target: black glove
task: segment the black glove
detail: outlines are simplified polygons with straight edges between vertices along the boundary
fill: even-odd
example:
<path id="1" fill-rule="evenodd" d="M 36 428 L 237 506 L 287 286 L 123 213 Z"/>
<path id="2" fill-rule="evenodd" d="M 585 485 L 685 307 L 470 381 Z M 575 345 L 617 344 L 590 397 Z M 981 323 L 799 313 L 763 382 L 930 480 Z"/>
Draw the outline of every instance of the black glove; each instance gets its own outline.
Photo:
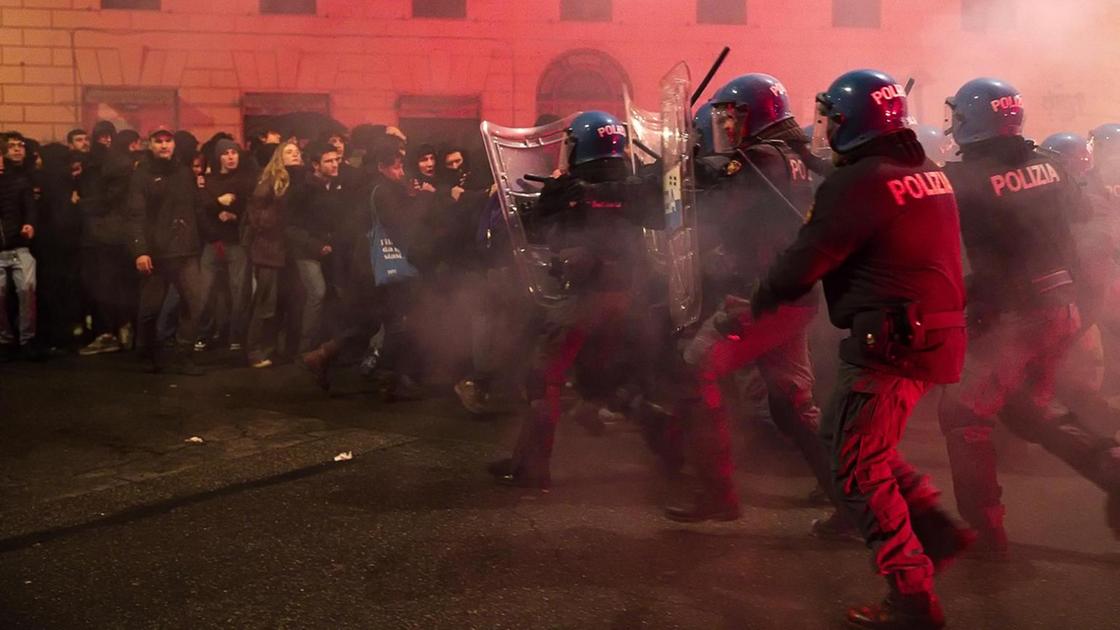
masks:
<path id="1" fill-rule="evenodd" d="M 598 259 L 585 247 L 574 247 L 560 250 L 557 255 L 551 258 L 549 274 L 559 280 L 567 287 L 580 285 L 586 282 L 592 275 L 598 266 Z"/>
<path id="2" fill-rule="evenodd" d="M 582 180 L 567 174 L 563 174 L 558 177 L 551 178 L 544 183 L 540 197 L 549 199 L 554 205 L 562 207 L 570 207 L 582 201 L 585 195 L 585 186 Z"/>

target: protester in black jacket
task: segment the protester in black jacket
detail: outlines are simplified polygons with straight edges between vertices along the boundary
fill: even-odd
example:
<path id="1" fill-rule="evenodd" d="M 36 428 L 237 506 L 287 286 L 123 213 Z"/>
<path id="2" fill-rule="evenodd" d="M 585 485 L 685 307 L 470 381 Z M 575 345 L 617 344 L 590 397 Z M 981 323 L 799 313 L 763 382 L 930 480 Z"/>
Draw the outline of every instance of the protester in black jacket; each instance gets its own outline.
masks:
<path id="1" fill-rule="evenodd" d="M 172 159 L 176 143 L 172 134 L 166 127 L 159 127 L 149 135 L 150 156 L 138 168 L 131 180 L 126 208 L 128 233 L 136 267 L 142 276 L 138 322 L 138 343 L 151 354 L 154 370 L 159 371 L 171 367 L 166 352 L 156 345 L 156 324 L 170 285 L 174 284 L 191 315 L 180 327 L 180 337 L 193 340 L 201 309 L 200 289 L 198 216 L 201 203 L 201 194 L 190 167 Z M 201 372 L 192 364 L 189 353 L 182 356 L 176 368 L 186 374 L 197 374 Z"/>
<path id="2" fill-rule="evenodd" d="M 300 349 L 305 352 L 315 347 L 321 336 L 322 313 L 328 286 L 325 271 L 334 250 L 332 226 L 337 223 L 346 199 L 338 180 L 340 157 L 332 146 L 315 143 L 308 148 L 307 155 L 311 170 L 304 185 L 291 192 L 292 197 L 287 205 L 286 236 L 289 254 L 294 260 L 305 294 L 305 302 L 303 307 Z"/>
<path id="3" fill-rule="evenodd" d="M 205 178 L 203 214 L 199 225 L 204 243 L 201 260 L 203 308 L 202 333 L 214 327 L 215 307 L 217 299 L 216 281 L 223 272 L 228 278 L 230 315 L 228 336 L 231 351 L 240 352 L 245 341 L 249 317 L 248 306 L 251 292 L 249 263 L 246 250 L 241 244 L 241 231 L 245 221 L 248 204 L 256 184 L 255 175 L 250 167 L 242 164 L 240 149 L 234 141 L 220 138 L 214 145 L 215 160 Z"/>
<path id="4" fill-rule="evenodd" d="M 79 281 L 80 239 L 82 220 L 77 204 L 77 183 L 89 154 L 72 150 L 61 143 L 52 143 L 42 147 L 43 167 L 33 173 L 33 179 L 41 192 L 38 202 L 39 233 L 32 246 L 38 269 L 39 336 L 43 342 L 43 346 L 65 351 L 71 350 L 83 331 Z"/>
<path id="5" fill-rule="evenodd" d="M 78 182 L 78 206 L 82 217 L 81 250 L 81 274 L 84 299 L 92 321 L 93 341 L 78 352 L 85 356 L 119 351 L 131 344 L 136 307 L 138 283 L 135 275 L 133 258 L 129 254 L 124 223 L 128 187 L 138 159 L 133 150 L 139 143 L 139 135 L 133 130 L 121 130 L 108 146 L 101 142 L 95 142 Z"/>
<path id="6" fill-rule="evenodd" d="M 37 214 L 30 180 L 21 172 L 13 168 L 12 162 L 4 158 L 0 170 L 0 349 L 6 354 L 15 349 L 17 338 L 13 333 L 8 315 L 8 277 L 13 280 L 19 307 L 18 345 L 26 353 L 32 353 L 31 343 L 36 334 L 35 302 L 36 298 L 36 263 L 28 247 L 35 234 Z"/>

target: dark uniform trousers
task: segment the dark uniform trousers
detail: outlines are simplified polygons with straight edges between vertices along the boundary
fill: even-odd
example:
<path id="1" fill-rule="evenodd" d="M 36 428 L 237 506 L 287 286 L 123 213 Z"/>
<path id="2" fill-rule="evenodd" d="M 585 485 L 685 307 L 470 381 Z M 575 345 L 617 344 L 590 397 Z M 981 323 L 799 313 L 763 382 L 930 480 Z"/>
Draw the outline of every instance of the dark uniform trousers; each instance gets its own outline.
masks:
<path id="1" fill-rule="evenodd" d="M 858 366 L 842 361 L 834 393 L 821 419 L 820 435 L 831 458 L 834 489 L 840 496 L 841 508 L 859 528 L 872 551 L 877 570 L 892 581 L 892 586 L 905 595 L 932 592 L 934 569 L 911 525 L 913 516 L 936 507 L 940 492 L 899 455 L 897 448 L 913 409 L 931 387 L 931 383 Z"/>
<path id="2" fill-rule="evenodd" d="M 685 361 L 691 369 L 695 390 L 685 397 L 686 408 L 681 414 L 689 420 L 697 472 L 713 499 L 738 503 L 732 477 L 734 468 L 731 450 L 730 422 L 720 383 L 727 377 L 752 363 L 756 364 L 767 389 L 773 421 L 800 449 L 823 487 L 831 487 L 827 458 L 817 436 L 820 412 L 814 402 L 812 393 L 814 381 L 808 346 L 807 328 L 817 312 L 815 307 L 785 306 L 752 322 L 749 313 L 742 315 L 741 334 L 731 339 L 716 329 L 715 322 L 719 314 L 714 315 L 703 324 L 684 352 Z"/>
<path id="3" fill-rule="evenodd" d="M 1120 489 L 1120 458 L 1115 440 L 1098 438 L 1079 425 L 1075 417 L 1055 401 L 1054 391 L 1057 372 L 1067 351 L 1077 338 L 1082 323 L 1075 305 L 1044 306 L 1005 313 L 994 328 L 971 340 L 961 384 L 946 389 L 939 410 L 941 426 L 946 436 L 958 508 L 962 516 L 975 527 L 983 529 L 1001 527 L 1004 513 L 991 434 L 997 416 L 1015 435 L 1039 444 L 1105 490 L 1114 492 Z"/>
<path id="4" fill-rule="evenodd" d="M 140 290 L 137 345 L 147 351 L 156 351 L 156 325 L 170 286 L 175 285 L 189 313 L 189 319 L 181 325 L 178 335 L 181 339 L 196 339 L 196 330 L 201 312 L 201 274 L 198 255 L 169 258 L 153 258 L 153 273 L 142 277 Z"/>
<path id="5" fill-rule="evenodd" d="M 554 444 L 556 427 L 562 414 L 561 398 L 568 374 L 591 336 L 602 336 L 604 330 L 623 330 L 630 314 L 632 296 L 629 291 L 595 292 L 572 298 L 569 302 L 550 310 L 532 360 L 528 387 L 531 404 L 529 415 L 524 421 L 513 455 L 513 467 L 531 478 L 546 480 L 550 478 L 549 467 Z"/>

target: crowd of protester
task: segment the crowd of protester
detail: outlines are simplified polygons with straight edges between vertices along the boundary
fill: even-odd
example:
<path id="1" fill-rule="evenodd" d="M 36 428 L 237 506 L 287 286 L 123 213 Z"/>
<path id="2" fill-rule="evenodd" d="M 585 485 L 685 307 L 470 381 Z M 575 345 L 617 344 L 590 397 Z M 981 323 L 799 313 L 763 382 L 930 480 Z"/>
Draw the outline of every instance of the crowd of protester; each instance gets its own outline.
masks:
<path id="1" fill-rule="evenodd" d="M 309 137 L 288 136 L 273 128 L 261 128 L 244 147 L 225 132 L 201 142 L 189 133 L 158 126 L 145 135 L 101 121 L 90 132 L 74 128 L 63 142 L 41 144 L 13 130 L 0 135 L 3 156 L 0 190 L 0 360 L 40 360 L 72 354 L 85 356 L 132 351 L 153 370 L 201 374 L 196 358 L 206 351 L 222 357 L 204 364 L 246 365 L 261 369 L 292 361 L 307 368 L 324 388 L 330 387 L 332 366 L 357 362 L 391 398 L 417 394 L 419 382 L 437 371 L 470 389 L 486 379 L 488 346 L 496 323 L 485 314 L 516 288 L 501 279 L 509 247 L 491 242 L 500 233 L 489 168 L 473 169 L 465 147 L 410 145 L 401 130 L 384 125 L 360 125 L 351 130 L 331 129 Z"/>

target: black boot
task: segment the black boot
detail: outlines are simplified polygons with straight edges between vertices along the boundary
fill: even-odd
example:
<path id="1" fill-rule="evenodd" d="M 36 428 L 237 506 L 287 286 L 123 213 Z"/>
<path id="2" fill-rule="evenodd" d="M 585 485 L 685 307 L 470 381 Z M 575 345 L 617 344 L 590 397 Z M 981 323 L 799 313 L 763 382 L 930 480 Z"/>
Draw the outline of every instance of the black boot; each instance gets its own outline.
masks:
<path id="1" fill-rule="evenodd" d="M 864 542 L 863 536 L 855 525 L 838 511 L 834 510 L 827 518 L 813 520 L 810 529 L 810 536 L 831 541 Z"/>
<path id="2" fill-rule="evenodd" d="M 852 608 L 848 610 L 846 620 L 849 627 L 864 630 L 938 630 L 945 626 L 944 614 L 937 597 L 931 593 L 912 595 L 902 595 L 892 590 L 889 595 L 879 604 Z"/>
<path id="3" fill-rule="evenodd" d="M 664 511 L 666 517 L 673 521 L 690 523 L 710 520 L 717 521 L 732 521 L 740 518 L 741 512 L 738 500 L 733 491 L 727 492 L 700 491 L 696 493 L 693 500 L 690 504 L 666 507 Z"/>
<path id="4" fill-rule="evenodd" d="M 551 424 L 544 412 L 546 403 L 542 401 L 534 401 L 529 414 L 525 417 L 511 458 L 491 464 L 488 469 L 500 485 L 535 489 L 547 492 L 551 488 L 550 461 L 553 433 Z"/>
<path id="5" fill-rule="evenodd" d="M 911 515 L 911 525 L 926 554 L 933 562 L 935 573 L 940 573 L 949 567 L 957 557 L 974 544 L 979 535 L 973 530 L 960 527 L 942 510 L 935 507 Z"/>
<path id="6" fill-rule="evenodd" d="M 684 464 L 684 449 L 683 438 L 677 424 L 675 416 L 660 406 L 641 399 L 634 406 L 632 413 L 638 422 L 645 444 L 657 458 L 663 471 L 670 476 L 679 473 Z"/>

